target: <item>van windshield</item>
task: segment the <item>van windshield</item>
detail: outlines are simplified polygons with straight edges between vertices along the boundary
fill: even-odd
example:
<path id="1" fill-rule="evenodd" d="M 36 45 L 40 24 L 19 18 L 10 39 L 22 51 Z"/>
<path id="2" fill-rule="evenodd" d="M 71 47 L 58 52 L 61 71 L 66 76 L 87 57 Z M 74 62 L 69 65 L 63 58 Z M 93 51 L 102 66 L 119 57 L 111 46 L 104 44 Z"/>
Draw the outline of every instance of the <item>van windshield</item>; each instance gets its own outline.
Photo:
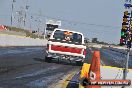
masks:
<path id="1" fill-rule="evenodd" d="M 70 43 L 77 43 L 81 44 L 82 42 L 82 35 L 80 34 L 67 31 L 56 30 L 53 36 L 54 39 L 60 41 Z"/>

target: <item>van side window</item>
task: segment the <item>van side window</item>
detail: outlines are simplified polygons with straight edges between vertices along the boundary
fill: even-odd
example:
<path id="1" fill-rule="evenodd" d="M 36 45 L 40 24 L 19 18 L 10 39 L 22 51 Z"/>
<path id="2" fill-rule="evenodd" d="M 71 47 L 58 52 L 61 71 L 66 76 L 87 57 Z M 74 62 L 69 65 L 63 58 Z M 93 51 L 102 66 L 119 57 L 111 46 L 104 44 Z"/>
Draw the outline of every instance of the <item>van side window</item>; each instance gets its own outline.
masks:
<path id="1" fill-rule="evenodd" d="M 81 43 L 82 41 L 82 36 L 80 34 L 74 33 L 73 36 L 73 41 L 76 42 L 77 42 Z"/>
<path id="2" fill-rule="evenodd" d="M 53 38 L 62 40 L 63 38 L 64 40 L 64 32 L 59 30 L 55 31 L 55 32 L 53 36 Z"/>

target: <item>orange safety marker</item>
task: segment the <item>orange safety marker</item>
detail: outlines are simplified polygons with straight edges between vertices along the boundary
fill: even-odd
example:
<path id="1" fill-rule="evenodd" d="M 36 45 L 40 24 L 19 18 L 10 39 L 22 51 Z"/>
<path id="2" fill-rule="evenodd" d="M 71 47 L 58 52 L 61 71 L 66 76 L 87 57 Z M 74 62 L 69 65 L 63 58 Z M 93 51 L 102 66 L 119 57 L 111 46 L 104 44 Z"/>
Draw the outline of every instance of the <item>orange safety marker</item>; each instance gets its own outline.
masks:
<path id="1" fill-rule="evenodd" d="M 100 52 L 98 51 L 94 51 L 93 54 L 92 58 L 92 62 L 88 73 L 88 77 L 86 77 L 90 80 L 100 80 L 101 77 L 100 72 Z M 101 88 L 101 86 L 87 86 L 84 88 Z"/>
<path id="2" fill-rule="evenodd" d="M 131 82 L 130 80 L 101 80 L 100 67 L 100 52 L 98 51 L 94 51 L 92 58 L 92 60 L 91 65 L 86 63 L 83 64 L 81 72 L 80 77 L 82 80 L 80 82 L 84 87 L 85 88 L 101 88 L 101 86 L 120 86 L 125 85 L 123 86 L 128 86 L 132 83 Z M 83 84 L 84 82 L 84 86 Z"/>

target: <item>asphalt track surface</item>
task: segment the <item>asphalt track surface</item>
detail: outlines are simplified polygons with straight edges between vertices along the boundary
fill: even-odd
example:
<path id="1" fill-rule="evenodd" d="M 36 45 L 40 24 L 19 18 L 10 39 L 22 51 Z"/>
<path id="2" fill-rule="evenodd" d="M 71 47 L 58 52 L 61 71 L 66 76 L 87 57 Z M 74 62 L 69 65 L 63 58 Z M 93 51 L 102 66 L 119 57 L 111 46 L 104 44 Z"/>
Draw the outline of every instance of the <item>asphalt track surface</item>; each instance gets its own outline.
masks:
<path id="1" fill-rule="evenodd" d="M 63 78 L 72 72 L 78 72 L 69 80 L 65 80 L 69 83 L 66 86 L 66 88 L 78 88 L 78 81 L 80 66 L 76 66 L 75 63 L 71 63 L 67 61 L 63 61 L 57 62 L 57 60 L 55 60 L 50 63 L 44 62 L 45 51 L 45 47 L 9 47 L 3 48 L 1 46 L 0 51 L 0 88 L 52 88 L 50 87 L 54 88 L 60 80 L 63 80 Z M 117 52 L 107 49 L 100 49 L 101 53 L 101 63 L 104 65 L 109 65 L 113 66 L 122 67 L 123 66 L 120 61 L 126 59 L 119 59 L 125 55 L 120 54 Z M 92 55 L 88 48 L 87 53 L 87 54 L 85 62 L 90 63 L 91 61 L 91 59 Z M 129 66 L 131 66 L 131 63 L 129 63 Z M 63 86 L 60 86 L 60 88 L 63 88 Z M 91 50 L 95 50 L 97 49 L 93 49 Z"/>
<path id="2" fill-rule="evenodd" d="M 45 48 L 46 47 L 10 47 L 6 48 L 1 48 L 0 53 L 0 88 L 47 88 L 50 86 L 55 84 L 56 83 L 60 80 L 62 80 L 63 76 L 67 75 L 71 72 L 74 71 L 78 71 L 78 70 L 80 67 L 70 63 L 65 61 L 62 61 L 58 63 L 57 61 L 53 61 L 52 63 L 48 63 L 44 62 Z"/>
<path id="3" fill-rule="evenodd" d="M 104 65 L 117 67 L 122 68 L 126 67 L 125 66 L 125 64 L 127 57 L 127 52 L 124 50 L 117 49 L 113 48 L 109 48 L 105 49 L 100 49 L 101 55 L 101 59 L 104 64 Z M 132 51 L 130 51 L 129 64 L 129 66 L 127 67 L 132 68 Z"/>

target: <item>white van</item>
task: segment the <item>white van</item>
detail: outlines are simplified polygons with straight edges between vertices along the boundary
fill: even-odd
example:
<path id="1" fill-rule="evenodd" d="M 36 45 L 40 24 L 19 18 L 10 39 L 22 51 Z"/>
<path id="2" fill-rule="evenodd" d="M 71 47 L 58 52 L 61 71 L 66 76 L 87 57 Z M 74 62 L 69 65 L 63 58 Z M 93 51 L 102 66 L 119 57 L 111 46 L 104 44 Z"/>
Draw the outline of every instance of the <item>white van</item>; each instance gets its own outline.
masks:
<path id="1" fill-rule="evenodd" d="M 63 59 L 71 61 L 75 61 L 78 65 L 83 63 L 84 59 L 86 55 L 86 46 L 84 44 L 84 37 L 82 33 L 74 31 L 67 30 L 61 29 L 55 29 L 52 33 L 49 40 L 48 41 L 46 53 L 45 60 L 46 62 L 50 62 L 53 59 Z"/>

